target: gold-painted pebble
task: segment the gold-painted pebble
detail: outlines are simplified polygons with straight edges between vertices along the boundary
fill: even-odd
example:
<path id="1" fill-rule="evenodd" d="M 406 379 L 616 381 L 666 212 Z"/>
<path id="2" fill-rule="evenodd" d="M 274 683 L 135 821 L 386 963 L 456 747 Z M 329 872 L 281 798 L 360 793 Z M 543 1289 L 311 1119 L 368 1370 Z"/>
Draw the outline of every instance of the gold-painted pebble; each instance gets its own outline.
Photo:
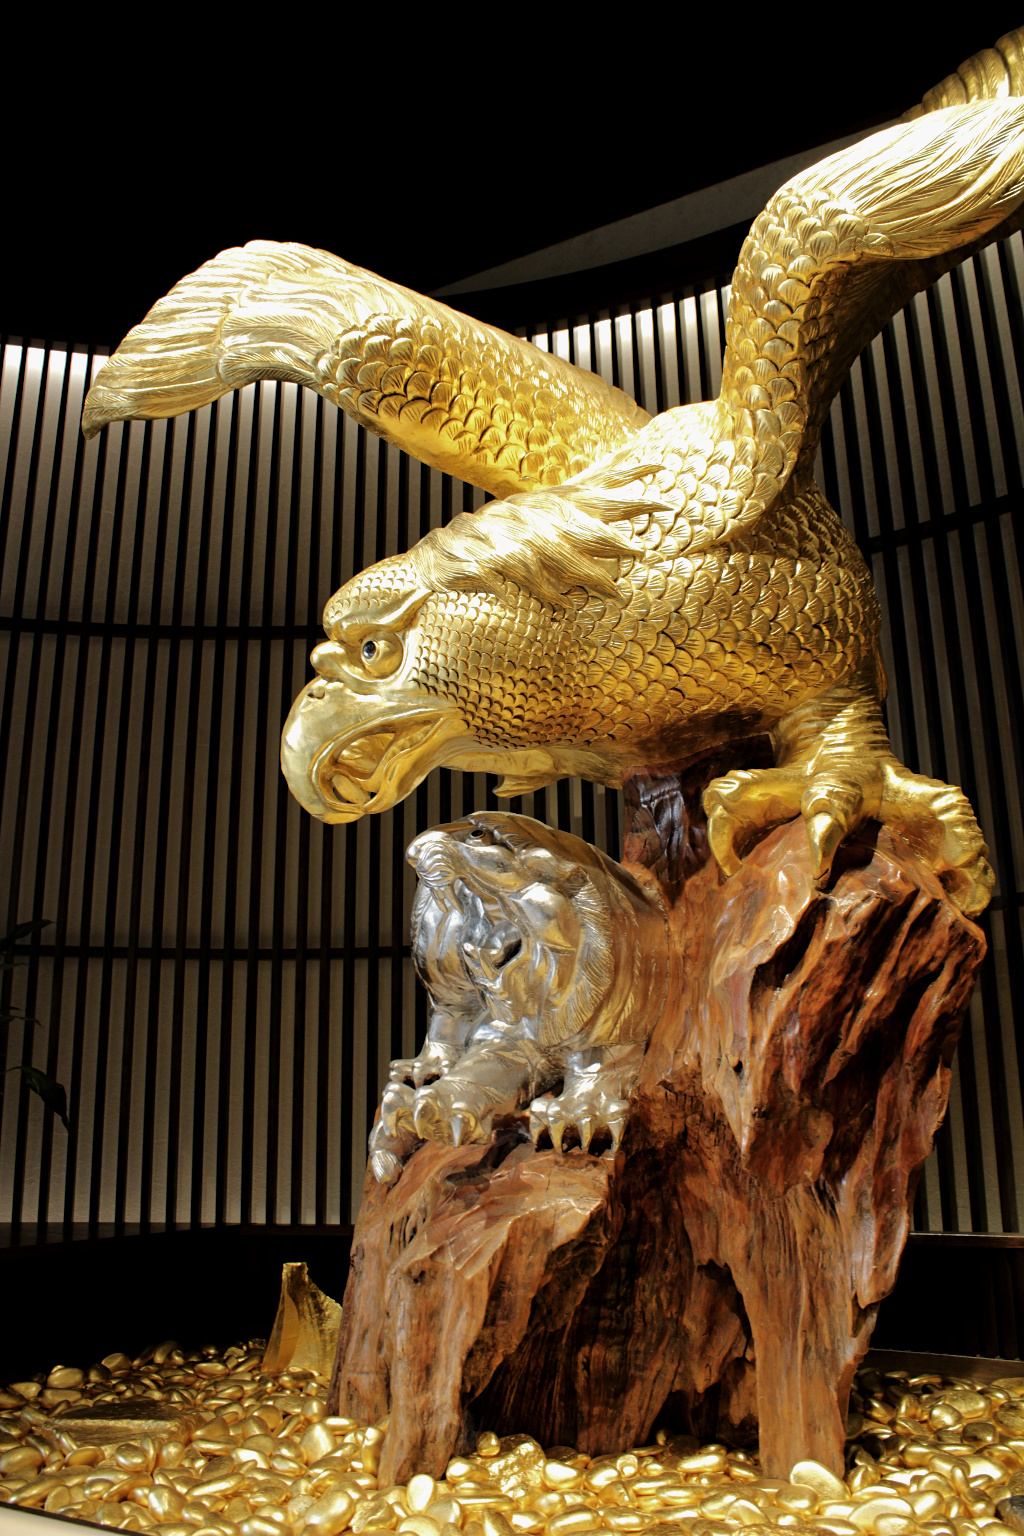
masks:
<path id="1" fill-rule="evenodd" d="M 999 1536 L 1024 1529 L 1011 1501 L 1024 1502 L 1024 1375 L 988 1384 L 895 1372 L 861 1371 L 850 1398 L 846 1477 L 813 1462 L 798 1463 L 788 1479 L 765 1477 L 751 1453 L 660 1430 L 648 1446 L 592 1459 L 567 1445 L 545 1447 L 527 1435 L 481 1434 L 472 1455 L 452 1457 L 443 1479 L 417 1474 L 404 1486 L 377 1488 L 386 1421 L 368 1427 L 327 1412 L 327 1379 L 300 1370 L 262 1378 L 258 1344 L 187 1351 L 171 1339 L 132 1358 L 116 1352 L 88 1369 L 62 1364 L 0 1391 L 0 1500 L 129 1530 L 158 1530 L 168 1536 L 328 1536 L 399 1536 L 679 1536 L 731 1536 L 747 1528 L 808 1536 Z M 169 1403 L 180 1415 L 166 1433 L 125 1433 L 113 1443 L 85 1444 L 73 1421 L 60 1422 L 71 1403 L 118 1404 L 136 1398 Z"/>

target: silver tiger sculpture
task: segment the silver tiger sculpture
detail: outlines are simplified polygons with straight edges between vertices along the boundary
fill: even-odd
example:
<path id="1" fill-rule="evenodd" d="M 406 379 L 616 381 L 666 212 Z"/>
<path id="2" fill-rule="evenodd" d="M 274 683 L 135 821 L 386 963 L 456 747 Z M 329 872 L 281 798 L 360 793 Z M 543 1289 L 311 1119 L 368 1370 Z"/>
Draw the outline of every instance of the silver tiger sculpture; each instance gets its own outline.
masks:
<path id="1" fill-rule="evenodd" d="M 412 914 L 412 948 L 416 969 L 431 998 L 427 1039 L 417 1057 L 393 1061 L 370 1142 L 371 1167 L 379 1183 L 393 1184 L 411 1153 L 426 1139 L 457 1146 L 489 1140 L 496 1123 L 529 1113 L 529 1133 L 535 1145 L 545 1132 L 559 1153 L 576 1139 L 584 1152 L 599 1138 L 613 1156 L 622 1138 L 629 1100 L 651 1032 L 664 1004 L 668 972 L 667 925 L 660 898 L 644 889 L 623 867 L 581 839 L 521 815 L 479 811 L 467 819 L 422 833 L 406 853 L 420 880 Z"/>

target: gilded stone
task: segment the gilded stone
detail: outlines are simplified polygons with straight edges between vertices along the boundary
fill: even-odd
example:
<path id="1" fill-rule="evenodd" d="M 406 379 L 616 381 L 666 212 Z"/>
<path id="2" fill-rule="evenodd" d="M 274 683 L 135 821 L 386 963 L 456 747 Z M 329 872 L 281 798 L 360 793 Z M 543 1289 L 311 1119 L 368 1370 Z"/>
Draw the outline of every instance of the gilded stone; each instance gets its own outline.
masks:
<path id="1" fill-rule="evenodd" d="M 792 1469 L 790 1475 L 790 1482 L 797 1487 L 808 1487 L 821 1500 L 843 1500 L 848 1492 L 846 1485 L 826 1468 L 811 1460 L 798 1462 Z"/>
<path id="2" fill-rule="evenodd" d="M 61 1427 L 71 1430 L 80 1441 L 87 1444 L 120 1444 L 132 1441 L 137 1435 L 148 1435 L 154 1439 L 171 1438 L 179 1442 L 199 1426 L 202 1415 L 179 1405 L 157 1402 L 147 1397 L 126 1397 L 113 1402 L 77 1404 L 62 1414 L 60 1421 Z"/>
<path id="3" fill-rule="evenodd" d="M 512 1528 L 505 1516 L 500 1510 L 496 1509 L 485 1509 L 481 1516 L 481 1523 L 483 1531 L 483 1536 L 512 1536 Z"/>
<path id="4" fill-rule="evenodd" d="M 336 1444 L 333 1434 L 321 1423 L 315 1422 L 310 1424 L 301 1437 L 299 1444 L 309 1463 L 313 1462 L 324 1456 L 331 1454 L 336 1448 Z"/>
<path id="5" fill-rule="evenodd" d="M 549 1518 L 545 1528 L 549 1536 L 576 1536 L 576 1533 L 591 1529 L 595 1524 L 595 1513 L 589 1506 L 581 1504 L 573 1504 Z"/>
<path id="6" fill-rule="evenodd" d="M 303 1529 L 314 1533 L 318 1536 L 338 1536 L 349 1527 L 350 1519 L 358 1502 L 346 1488 L 331 1488 L 310 1506 L 306 1513 Z M 424 1532 L 417 1535 L 424 1536 Z"/>
<path id="7" fill-rule="evenodd" d="M 544 1482 L 554 1491 L 563 1491 L 579 1487 L 583 1481 L 583 1474 L 577 1469 L 562 1462 L 549 1460 L 544 1462 L 543 1471 Z"/>
<path id="8" fill-rule="evenodd" d="M 960 1388 L 947 1391 L 944 1395 L 945 1401 L 959 1413 L 962 1419 L 967 1420 L 977 1419 L 985 1416 L 989 1408 L 988 1401 L 982 1393 L 967 1389 Z"/>
<path id="9" fill-rule="evenodd" d="M 442 1528 L 440 1523 L 423 1513 L 409 1515 L 400 1521 L 397 1528 L 399 1533 L 405 1533 L 405 1536 L 439 1536 Z"/>
<path id="10" fill-rule="evenodd" d="M 122 1352 L 116 1352 L 106 1357 L 99 1363 L 113 1376 L 117 1377 L 128 1374 L 132 1368 L 132 1359 Z"/>
<path id="11" fill-rule="evenodd" d="M 452 1524 L 461 1527 L 462 1510 L 456 1499 L 444 1496 L 444 1490 L 443 1485 L 438 1485 L 438 1491 L 439 1495 L 422 1511 L 439 1522 L 443 1528 L 447 1524 Z"/>
<path id="12" fill-rule="evenodd" d="M 161 1522 L 181 1519 L 186 1508 L 186 1501 L 183 1495 L 172 1488 L 165 1486 L 155 1486 L 147 1491 L 147 1503 L 155 1518 Z"/>
<path id="13" fill-rule="evenodd" d="M 74 1367 L 57 1366 L 47 1375 L 46 1386 L 53 1389 L 81 1388 L 85 1383 L 86 1378 L 84 1370 Z"/>

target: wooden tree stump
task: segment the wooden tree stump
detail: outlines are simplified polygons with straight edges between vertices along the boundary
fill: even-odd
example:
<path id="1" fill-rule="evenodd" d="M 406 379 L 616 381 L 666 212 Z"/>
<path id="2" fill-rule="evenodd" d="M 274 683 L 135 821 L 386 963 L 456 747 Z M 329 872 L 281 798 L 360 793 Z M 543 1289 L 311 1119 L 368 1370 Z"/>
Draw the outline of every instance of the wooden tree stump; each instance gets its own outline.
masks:
<path id="1" fill-rule="evenodd" d="M 635 778 L 628 788 L 625 864 L 639 879 L 657 880 L 669 909 L 672 956 L 667 1002 L 648 1046 L 623 1145 L 615 1159 L 533 1148 L 522 1120 L 501 1127 L 487 1147 L 420 1146 L 391 1190 L 368 1178 L 355 1234 L 330 1409 L 372 1422 L 391 1412 L 380 1472 L 385 1484 L 424 1470 L 439 1477 L 453 1453 L 471 1448 L 479 1429 L 530 1433 L 546 1445 L 573 1444 L 593 1456 L 645 1441 L 657 1421 L 739 1443 L 759 1435 L 764 1470 L 781 1476 L 805 1456 L 842 1471 L 845 1415 L 853 1372 L 867 1347 L 879 1303 L 894 1285 L 919 1174 L 946 1109 L 952 1057 L 985 942 L 905 845 L 872 824 L 842 845 L 827 891 L 815 888 L 803 820 L 775 829 L 728 882 L 709 853 L 701 797 L 708 780 L 737 763 L 707 756 L 680 776 Z"/>

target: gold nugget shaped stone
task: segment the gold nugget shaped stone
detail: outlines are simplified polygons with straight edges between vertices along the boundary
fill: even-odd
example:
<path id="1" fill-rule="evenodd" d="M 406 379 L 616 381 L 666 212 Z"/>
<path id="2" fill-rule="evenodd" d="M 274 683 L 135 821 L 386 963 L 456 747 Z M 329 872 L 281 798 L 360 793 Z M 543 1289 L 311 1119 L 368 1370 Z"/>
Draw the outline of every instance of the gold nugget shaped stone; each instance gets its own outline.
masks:
<path id="1" fill-rule="evenodd" d="M 440 1480 L 421 1473 L 384 1487 L 366 1467 L 381 1428 L 324 1417 L 324 1378 L 308 1372 L 259 1375 L 260 1350 L 235 1348 L 224 1353 L 135 1362 L 112 1380 L 95 1366 L 80 1388 L 82 1413 L 69 1421 L 66 1401 L 37 1408 L 39 1382 L 18 1382 L 2 1395 L 17 1402 L 0 1407 L 0 1502 L 128 1531 L 162 1530 L 168 1536 L 287 1536 L 291 1532 L 394 1532 L 417 1536 L 577 1536 L 581 1533 L 693 1531 L 701 1536 L 731 1536 L 749 1526 L 833 1536 L 978 1536 L 1004 1536 L 1018 1528 L 1024 1442 L 999 1427 L 999 1415 L 1019 1408 L 1024 1383 L 978 1385 L 983 1410 L 972 1421 L 993 1433 L 991 1455 L 979 1456 L 958 1436 L 941 1440 L 926 1429 L 932 1410 L 967 1387 L 936 1375 L 860 1372 L 853 1399 L 868 1411 L 896 1397 L 903 1429 L 868 1418 L 847 1446 L 848 1471 L 842 1479 L 811 1463 L 792 1467 L 792 1481 L 763 1476 L 752 1454 L 660 1432 L 653 1442 L 616 1457 L 586 1457 L 565 1446 L 544 1447 L 528 1433 L 502 1437 L 485 1430 L 469 1455 L 453 1458 Z M 73 1426 L 139 1397 L 140 1390 L 187 1396 L 201 1425 L 181 1442 L 143 1435 L 114 1447 L 80 1445 Z M 337 1449 L 319 1461 L 309 1462 L 301 1444 L 312 1425 L 328 1424 Z M 265 1468 L 249 1452 L 256 1439 L 270 1447 Z M 221 1367 L 219 1377 L 198 1372 L 198 1364 Z"/>

